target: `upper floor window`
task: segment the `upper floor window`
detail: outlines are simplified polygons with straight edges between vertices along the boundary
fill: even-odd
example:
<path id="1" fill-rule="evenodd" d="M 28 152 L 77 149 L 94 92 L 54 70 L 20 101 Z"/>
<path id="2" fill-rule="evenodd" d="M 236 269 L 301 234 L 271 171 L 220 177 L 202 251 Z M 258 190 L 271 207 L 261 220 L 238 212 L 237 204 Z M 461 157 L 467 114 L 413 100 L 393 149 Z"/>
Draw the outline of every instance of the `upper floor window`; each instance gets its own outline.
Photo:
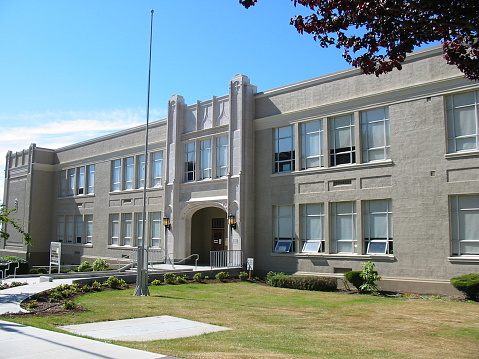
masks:
<path id="1" fill-rule="evenodd" d="M 195 142 L 190 142 L 185 145 L 185 163 L 184 180 L 185 182 L 194 181 L 195 179 L 196 157 L 196 146 Z"/>
<path id="2" fill-rule="evenodd" d="M 59 197 L 74 196 L 78 195 L 93 194 L 94 190 L 95 165 L 88 165 L 75 168 L 71 168 L 65 171 L 61 171 L 59 174 Z"/>
<path id="3" fill-rule="evenodd" d="M 134 162 L 134 157 L 129 157 L 124 159 L 124 175 L 123 182 L 124 184 L 123 189 L 127 190 L 128 189 L 133 189 L 134 177 L 135 170 L 134 172 L 135 165 Z"/>
<path id="4" fill-rule="evenodd" d="M 448 132 L 448 153 L 471 150 L 479 150 L 479 91 L 473 91 L 464 93 L 452 95 L 446 97 L 446 112 Z"/>
<path id="5" fill-rule="evenodd" d="M 143 188 L 145 184 L 145 155 L 140 155 L 136 157 L 137 165 L 136 188 Z"/>
<path id="6" fill-rule="evenodd" d="M 211 159 L 212 151 L 212 141 L 211 139 L 207 139 L 200 142 L 200 179 L 208 179 L 212 178 L 212 166 L 211 162 L 212 158 Z"/>
<path id="7" fill-rule="evenodd" d="M 387 107 L 365 111 L 361 113 L 362 127 L 363 162 L 368 162 L 380 160 L 385 160 L 390 158 L 389 123 L 389 112 Z"/>
<path id="8" fill-rule="evenodd" d="M 393 254 L 393 243 L 392 210 L 391 200 L 386 199 L 384 200 L 378 200 L 364 201 L 363 208 L 363 215 L 364 219 L 363 224 L 364 240 L 367 254 Z"/>
<path id="9" fill-rule="evenodd" d="M 121 190 L 121 160 L 116 160 L 112 161 L 112 181 L 111 190 L 113 191 L 117 191 Z"/>
<path id="10" fill-rule="evenodd" d="M 228 136 L 222 136 L 216 138 L 216 177 L 223 177 L 227 175 L 228 171 Z"/>
<path id="11" fill-rule="evenodd" d="M 335 166 L 343 164 L 351 164 L 356 162 L 355 155 L 355 131 L 354 118 L 352 114 L 344 115 L 345 116 L 334 117 L 330 119 L 330 165 Z"/>
<path id="12" fill-rule="evenodd" d="M 157 187 L 161 186 L 162 180 L 163 157 L 163 153 L 161 152 L 154 152 L 152 156 L 152 165 L 151 186 L 153 187 Z"/>
<path id="13" fill-rule="evenodd" d="M 459 195 L 450 197 L 451 218 L 452 254 L 455 255 L 479 255 L 479 195 Z"/>
<path id="14" fill-rule="evenodd" d="M 323 124 L 322 120 L 315 120 L 317 121 L 312 121 L 301 124 L 301 147 L 302 151 L 301 158 L 301 168 L 304 169 L 322 167 L 324 166 L 323 139 Z"/>
<path id="15" fill-rule="evenodd" d="M 295 150 L 294 131 L 294 127 L 291 125 L 275 129 L 274 143 L 275 147 L 275 154 L 274 161 L 275 167 L 274 169 L 275 173 L 286 172 L 290 172 L 294 170 L 295 166 Z"/>
<path id="16" fill-rule="evenodd" d="M 121 159 L 113 160 L 111 163 L 111 191 L 118 191 L 144 188 L 145 182 L 145 156 L 143 153 L 142 155 L 132 156 Z M 149 178 L 149 185 L 152 187 L 156 187 L 161 186 L 163 156 L 161 151 L 150 154 L 148 165 L 150 171 Z"/>

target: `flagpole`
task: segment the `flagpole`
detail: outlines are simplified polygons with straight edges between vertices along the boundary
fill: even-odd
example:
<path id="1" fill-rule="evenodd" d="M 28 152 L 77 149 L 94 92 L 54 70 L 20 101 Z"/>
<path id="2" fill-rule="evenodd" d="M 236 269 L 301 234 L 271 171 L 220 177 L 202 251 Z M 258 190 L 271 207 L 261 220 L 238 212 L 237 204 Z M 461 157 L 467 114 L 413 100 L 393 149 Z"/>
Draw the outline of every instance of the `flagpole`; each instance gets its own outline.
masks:
<path id="1" fill-rule="evenodd" d="M 146 214 L 147 191 L 146 191 L 148 180 L 147 176 L 148 172 L 147 170 L 148 166 L 148 143 L 149 121 L 150 99 L 151 66 L 152 43 L 153 27 L 153 18 L 154 10 L 150 10 L 150 23 L 149 58 L 148 76 L 147 95 L 146 121 L 145 134 L 144 169 L 143 198 L 142 227 L 142 236 L 141 240 L 138 244 L 137 253 L 137 269 L 136 286 L 134 294 L 136 296 L 148 296 L 150 295 L 148 287 L 148 255 L 146 241 L 147 241 L 146 230 L 146 225 L 147 221 Z"/>

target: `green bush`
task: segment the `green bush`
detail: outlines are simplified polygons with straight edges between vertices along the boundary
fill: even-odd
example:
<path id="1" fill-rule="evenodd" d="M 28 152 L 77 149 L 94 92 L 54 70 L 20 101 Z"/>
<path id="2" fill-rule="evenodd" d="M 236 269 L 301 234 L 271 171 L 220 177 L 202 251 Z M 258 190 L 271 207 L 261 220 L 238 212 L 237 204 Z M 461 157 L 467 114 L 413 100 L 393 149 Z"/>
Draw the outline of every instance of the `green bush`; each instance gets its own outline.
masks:
<path id="1" fill-rule="evenodd" d="M 381 278 L 378 274 L 374 269 L 375 265 L 371 260 L 362 264 L 363 269 L 360 274 L 360 276 L 364 282 L 360 287 L 361 292 L 366 292 L 377 293 L 378 291 L 377 281 L 381 280 Z"/>
<path id="2" fill-rule="evenodd" d="M 247 281 L 249 277 L 249 274 L 248 273 L 243 271 L 244 272 L 240 272 L 239 275 L 239 279 L 242 281 Z"/>
<path id="3" fill-rule="evenodd" d="M 38 269 L 36 268 L 32 268 L 29 270 L 29 274 L 38 274 Z"/>
<path id="4" fill-rule="evenodd" d="M 7 275 L 13 275 L 14 273 L 19 274 L 28 274 L 30 269 L 27 260 L 24 259 L 16 256 L 3 256 L 1 257 L 0 258 L 0 263 L 18 263 L 18 269 L 16 264 L 12 264 L 7 272 Z M 16 270 L 15 272 L 15 268 L 17 268 Z"/>
<path id="5" fill-rule="evenodd" d="M 284 287 L 284 282 L 289 276 L 284 274 L 283 272 L 273 272 L 271 271 L 267 273 L 265 280 L 266 284 L 267 284 L 274 287 Z"/>
<path id="6" fill-rule="evenodd" d="M 91 271 L 92 269 L 92 267 L 89 261 L 84 261 L 78 266 L 77 270 L 78 272 L 82 272 Z"/>
<path id="7" fill-rule="evenodd" d="M 157 279 L 155 279 L 151 282 L 151 286 L 152 285 L 156 286 L 161 285 L 161 281 Z"/>
<path id="8" fill-rule="evenodd" d="M 216 279 L 222 281 L 222 282 L 228 280 L 230 277 L 228 272 L 226 272 L 222 271 L 222 272 L 217 273 L 215 276 Z"/>
<path id="9" fill-rule="evenodd" d="M 111 276 L 103 283 L 107 286 L 113 289 L 120 289 L 128 287 L 127 283 L 122 279 L 118 278 L 114 276 Z"/>
<path id="10" fill-rule="evenodd" d="M 451 284 L 457 289 L 465 294 L 468 299 L 476 301 L 479 301 L 479 273 L 471 273 L 466 275 L 455 277 L 450 280 Z"/>
<path id="11" fill-rule="evenodd" d="M 91 290 L 94 291 L 101 291 L 102 286 L 101 285 L 98 281 L 94 281 L 90 286 Z"/>
<path id="12" fill-rule="evenodd" d="M 187 282 L 188 278 L 187 274 L 182 274 L 184 275 L 178 275 L 176 278 L 176 282 L 179 284 L 183 284 Z"/>
<path id="13" fill-rule="evenodd" d="M 198 272 L 193 275 L 193 280 L 198 283 L 202 283 L 203 281 L 203 277 L 201 273 L 199 272 Z"/>
<path id="14" fill-rule="evenodd" d="M 163 275 L 165 283 L 171 284 L 175 284 L 177 280 L 176 277 L 176 275 L 172 273 L 166 273 Z"/>
<path id="15" fill-rule="evenodd" d="M 48 270 L 47 269 L 42 267 L 43 268 L 38 268 L 38 270 L 37 268 L 38 274 L 47 274 L 48 272 Z"/>
<path id="16" fill-rule="evenodd" d="M 285 275 L 281 273 L 275 275 L 270 278 L 270 285 L 277 287 L 295 289 L 301 290 L 320 291 L 327 291 L 329 292 L 337 290 L 337 283 L 335 278 L 312 276 L 299 276 Z"/>
<path id="17" fill-rule="evenodd" d="M 109 267 L 109 265 L 107 261 L 101 258 L 97 258 L 93 263 L 93 270 L 96 271 L 103 271 L 108 269 Z"/>
<path id="18" fill-rule="evenodd" d="M 351 271 L 344 273 L 344 278 L 350 283 L 356 287 L 356 289 L 360 290 L 361 285 L 365 284 L 364 283 L 364 279 L 360 276 L 361 272 L 362 271 Z"/>
<path id="19" fill-rule="evenodd" d="M 27 311 L 31 311 L 32 309 L 37 307 L 38 305 L 38 301 L 35 299 L 32 300 L 27 304 L 26 309 Z"/>
<path id="20" fill-rule="evenodd" d="M 76 305 L 73 301 L 65 301 L 62 305 L 63 308 L 67 310 L 72 310 L 76 309 L 77 306 Z"/>

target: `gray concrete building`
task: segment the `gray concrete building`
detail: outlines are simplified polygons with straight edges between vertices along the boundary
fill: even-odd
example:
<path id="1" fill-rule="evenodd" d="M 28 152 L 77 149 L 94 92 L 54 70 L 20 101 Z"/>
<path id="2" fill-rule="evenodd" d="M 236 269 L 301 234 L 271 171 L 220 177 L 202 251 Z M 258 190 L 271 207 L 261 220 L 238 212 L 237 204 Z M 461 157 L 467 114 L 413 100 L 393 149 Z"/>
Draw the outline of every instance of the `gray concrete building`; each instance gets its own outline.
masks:
<path id="1" fill-rule="evenodd" d="M 48 264 L 50 241 L 62 242 L 64 264 L 104 258 L 112 262 L 126 260 L 144 236 L 153 256 L 178 260 L 197 253 L 201 264 L 223 261 L 225 265 L 243 265 L 247 258 L 254 258 L 254 269 L 260 276 L 268 271 L 341 276 L 345 271 L 361 269 L 362 263 L 372 260 L 382 278 L 382 288 L 425 292 L 454 293 L 448 279 L 456 276 L 479 271 L 479 83 L 466 80 L 456 67 L 446 64 L 438 47 L 412 53 L 401 70 L 377 77 L 363 75 L 355 68 L 259 93 L 246 76 L 236 75 L 230 82 L 227 95 L 188 105 L 180 95 L 173 95 L 169 101 L 167 118 L 150 124 L 147 162 L 144 153 L 145 125 L 58 149 L 46 149 L 33 144 L 27 150 L 7 153 L 4 200 L 8 208 L 17 208 L 14 216 L 25 221 L 25 228 L 33 237 L 34 247 L 25 247 L 20 236 L 12 232 L 10 238 L 0 243 L 0 255 L 12 254 L 28 258 L 32 265 Z M 146 184 L 146 233 L 142 233 L 143 188 Z M 148 175 L 144 178 L 145 161 Z"/>

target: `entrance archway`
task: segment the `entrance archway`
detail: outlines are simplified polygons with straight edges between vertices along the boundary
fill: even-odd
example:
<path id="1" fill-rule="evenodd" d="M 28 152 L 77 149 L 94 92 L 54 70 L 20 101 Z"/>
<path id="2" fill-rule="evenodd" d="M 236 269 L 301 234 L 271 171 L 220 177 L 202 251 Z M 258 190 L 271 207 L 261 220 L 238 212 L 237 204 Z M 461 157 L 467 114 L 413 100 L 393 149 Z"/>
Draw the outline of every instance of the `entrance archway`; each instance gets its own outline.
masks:
<path id="1" fill-rule="evenodd" d="M 224 250 L 228 249 L 228 234 L 227 215 L 225 211 L 219 208 L 213 207 L 209 207 L 198 210 L 194 213 L 191 219 L 191 253 L 199 254 L 199 265 L 209 265 L 210 251 Z"/>

